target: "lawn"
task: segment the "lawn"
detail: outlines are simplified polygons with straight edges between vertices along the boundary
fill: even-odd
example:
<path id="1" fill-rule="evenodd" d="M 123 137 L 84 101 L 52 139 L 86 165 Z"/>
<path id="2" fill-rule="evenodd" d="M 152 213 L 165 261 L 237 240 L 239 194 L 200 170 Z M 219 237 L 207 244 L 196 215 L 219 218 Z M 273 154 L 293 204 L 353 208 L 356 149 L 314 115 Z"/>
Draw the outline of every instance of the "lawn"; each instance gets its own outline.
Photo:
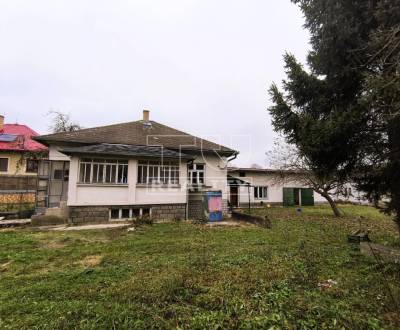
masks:
<path id="1" fill-rule="evenodd" d="M 196 329 L 241 328 L 304 328 L 395 329 L 400 327 L 400 265 L 378 263 L 373 259 L 360 255 L 356 248 L 347 244 L 345 235 L 361 226 L 370 229 L 373 242 L 399 247 L 395 228 L 390 219 L 369 207 L 342 206 L 346 217 L 334 220 L 328 207 L 305 208 L 300 215 L 292 208 L 259 209 L 252 212 L 263 215 L 267 214 L 272 220 L 272 229 L 249 226 L 234 228 L 211 228 L 188 223 L 156 224 L 152 226 L 143 226 L 135 231 L 113 230 L 74 232 L 37 232 L 25 229 L 0 231 L 0 328 L 63 328 L 67 329 L 76 328 L 192 328 Z M 331 288 L 321 288 L 317 285 L 330 279 L 336 282 Z M 359 216 L 363 216 L 360 225 Z"/>

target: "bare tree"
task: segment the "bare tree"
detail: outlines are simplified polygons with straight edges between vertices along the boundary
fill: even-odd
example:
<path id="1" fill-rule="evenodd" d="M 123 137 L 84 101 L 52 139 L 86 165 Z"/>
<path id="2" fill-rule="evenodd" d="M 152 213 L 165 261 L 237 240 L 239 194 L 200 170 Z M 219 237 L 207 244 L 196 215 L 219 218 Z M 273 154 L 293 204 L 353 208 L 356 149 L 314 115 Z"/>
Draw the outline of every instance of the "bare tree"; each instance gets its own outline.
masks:
<path id="1" fill-rule="evenodd" d="M 340 217 L 342 214 L 337 205 L 333 197 L 337 191 L 341 191 L 345 185 L 349 182 L 347 179 L 337 177 L 334 173 L 330 174 L 313 170 L 313 169 L 306 157 L 300 155 L 297 149 L 294 145 L 287 144 L 283 139 L 277 139 L 274 143 L 273 149 L 266 153 L 270 160 L 270 166 L 273 168 L 278 170 L 275 175 L 274 179 L 277 183 L 290 182 L 294 182 L 301 185 L 309 187 L 326 199 L 330 205 L 335 216 Z"/>
<path id="2" fill-rule="evenodd" d="M 66 114 L 59 111 L 55 111 L 53 110 L 48 113 L 48 115 L 52 116 L 51 124 L 50 124 L 49 128 L 53 133 L 66 132 L 71 132 L 82 129 L 82 128 L 77 122 L 73 122 L 71 119 L 69 114 Z"/>

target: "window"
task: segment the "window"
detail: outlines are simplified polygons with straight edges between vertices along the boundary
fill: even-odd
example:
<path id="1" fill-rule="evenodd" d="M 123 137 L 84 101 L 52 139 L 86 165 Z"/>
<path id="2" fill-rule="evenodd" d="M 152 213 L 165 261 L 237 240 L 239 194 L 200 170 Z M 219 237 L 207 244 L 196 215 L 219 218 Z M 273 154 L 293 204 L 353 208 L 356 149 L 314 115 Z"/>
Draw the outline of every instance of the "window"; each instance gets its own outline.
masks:
<path id="1" fill-rule="evenodd" d="M 106 184 L 127 184 L 128 180 L 128 161 L 122 160 L 96 159 L 82 159 L 80 163 L 79 178 L 79 183 Z"/>
<path id="2" fill-rule="evenodd" d="M 189 172 L 188 171 L 189 177 L 189 184 L 192 185 L 204 185 L 205 169 L 205 165 L 203 164 L 190 164 L 188 168 Z"/>
<path id="3" fill-rule="evenodd" d="M 124 219 L 127 219 L 131 217 L 130 214 L 130 209 L 122 209 L 121 217 Z"/>
<path id="4" fill-rule="evenodd" d="M 116 208 L 111 208 L 109 211 L 109 216 L 110 220 L 134 219 L 138 219 L 144 217 L 151 217 L 151 208 L 140 208 L 134 207 L 136 208 L 124 207 L 114 207 Z"/>
<path id="5" fill-rule="evenodd" d="M 63 170 L 59 169 L 54 169 L 53 174 L 53 179 L 56 180 L 62 180 L 63 178 Z"/>
<path id="6" fill-rule="evenodd" d="M 246 173 L 242 171 L 239 172 L 239 177 L 246 177 Z"/>
<path id="7" fill-rule="evenodd" d="M 179 164 L 174 162 L 147 161 L 139 161 L 138 170 L 138 183 L 141 184 L 179 184 Z"/>
<path id="8" fill-rule="evenodd" d="M 254 198 L 257 199 L 267 199 L 268 197 L 268 187 L 254 187 Z"/>
<path id="9" fill-rule="evenodd" d="M 120 213 L 119 209 L 111 209 L 111 211 L 110 218 L 113 219 L 119 219 L 120 217 Z"/>
<path id="10" fill-rule="evenodd" d="M 8 158 L 0 158 L 0 172 L 7 172 L 8 170 Z"/>
<path id="11" fill-rule="evenodd" d="M 37 173 L 38 171 L 38 161 L 34 159 L 27 159 L 26 164 L 26 172 L 29 173 Z"/>

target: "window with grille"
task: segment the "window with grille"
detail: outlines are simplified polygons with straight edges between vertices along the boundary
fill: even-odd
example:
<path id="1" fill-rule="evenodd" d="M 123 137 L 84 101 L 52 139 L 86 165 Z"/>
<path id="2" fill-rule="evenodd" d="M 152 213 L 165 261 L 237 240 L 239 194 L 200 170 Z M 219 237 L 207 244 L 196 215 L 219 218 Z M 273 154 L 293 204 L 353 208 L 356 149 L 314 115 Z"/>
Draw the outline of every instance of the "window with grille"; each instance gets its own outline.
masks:
<path id="1" fill-rule="evenodd" d="M 38 171 L 38 160 L 32 159 L 27 159 L 26 162 L 26 173 L 37 173 Z"/>
<path id="2" fill-rule="evenodd" d="M 267 199 L 268 197 L 268 187 L 254 187 L 254 198 L 257 199 Z"/>
<path id="3" fill-rule="evenodd" d="M 138 184 L 164 184 L 166 185 L 171 184 L 179 184 L 179 163 L 175 162 L 148 161 L 147 161 L 139 161 L 138 168 Z"/>
<path id="4" fill-rule="evenodd" d="M 82 159 L 80 163 L 79 181 L 80 183 L 97 184 L 127 184 L 128 180 L 128 161 L 126 160 L 95 159 Z"/>
<path id="5" fill-rule="evenodd" d="M 188 167 L 188 176 L 189 184 L 192 185 L 204 185 L 205 181 L 205 165 L 203 164 L 190 164 Z"/>

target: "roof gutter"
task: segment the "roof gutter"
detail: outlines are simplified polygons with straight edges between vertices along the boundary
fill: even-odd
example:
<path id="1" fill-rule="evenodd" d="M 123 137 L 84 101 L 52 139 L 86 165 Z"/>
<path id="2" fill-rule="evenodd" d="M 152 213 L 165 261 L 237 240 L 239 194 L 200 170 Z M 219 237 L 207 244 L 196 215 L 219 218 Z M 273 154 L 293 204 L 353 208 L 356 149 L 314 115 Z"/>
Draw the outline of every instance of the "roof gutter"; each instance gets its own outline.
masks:
<path id="1" fill-rule="evenodd" d="M 239 152 L 236 151 L 231 158 L 227 159 L 227 162 L 230 162 L 236 159 L 239 153 Z"/>

